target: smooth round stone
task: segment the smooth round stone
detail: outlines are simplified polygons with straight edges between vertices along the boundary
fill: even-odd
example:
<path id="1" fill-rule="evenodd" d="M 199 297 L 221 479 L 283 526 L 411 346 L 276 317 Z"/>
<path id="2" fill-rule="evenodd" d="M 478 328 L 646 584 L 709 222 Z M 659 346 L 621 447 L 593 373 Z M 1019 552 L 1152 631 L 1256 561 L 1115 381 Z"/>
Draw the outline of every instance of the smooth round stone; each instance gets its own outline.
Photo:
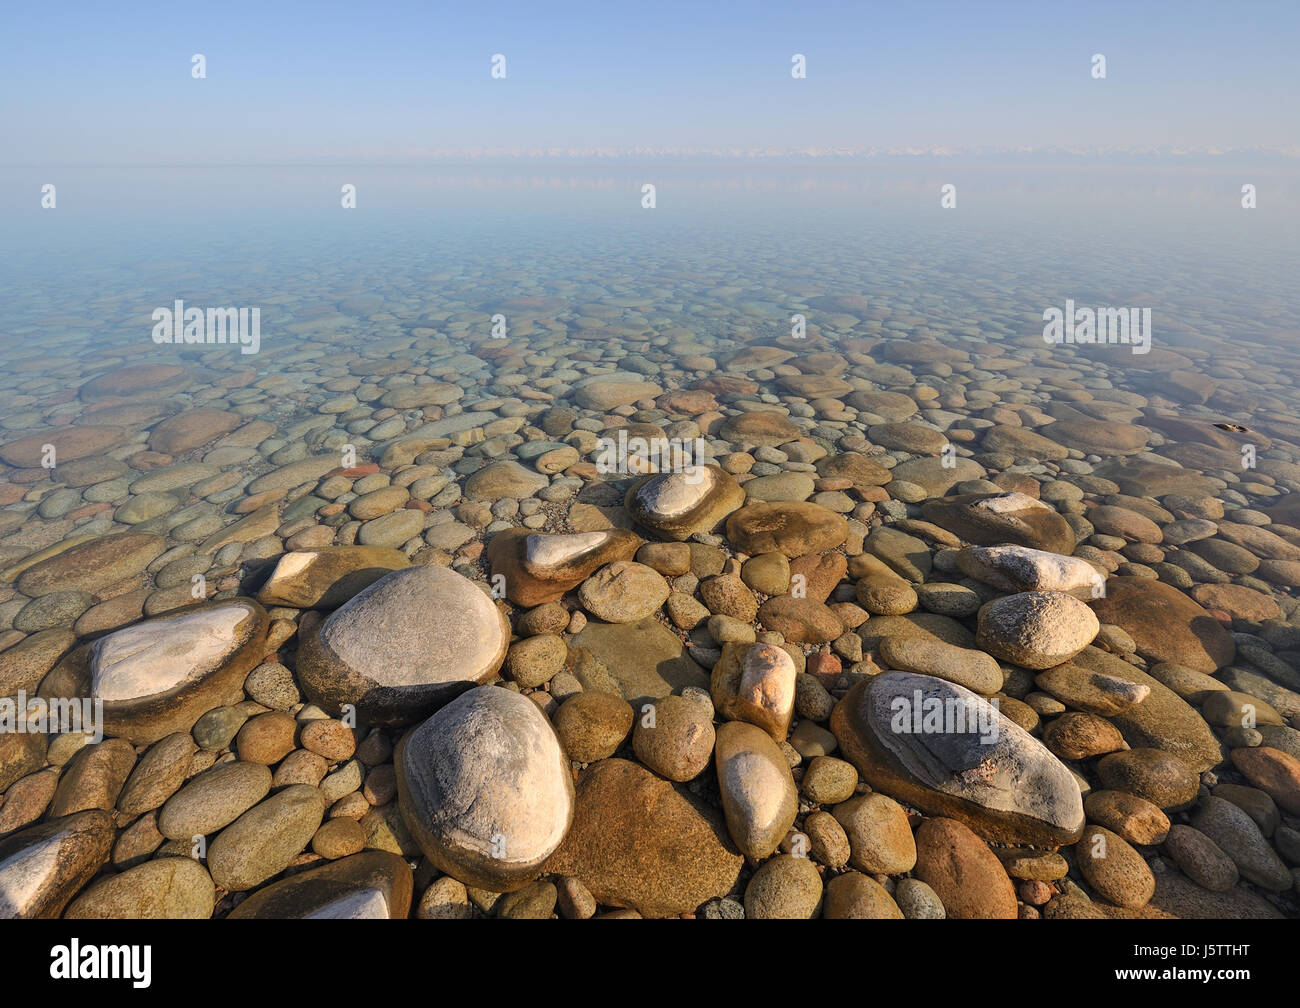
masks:
<path id="1" fill-rule="evenodd" d="M 343 818 L 327 819 L 315 833 L 311 842 L 311 850 L 327 860 L 336 860 L 363 851 L 367 842 L 367 831 L 355 821 Z"/>
<path id="2" fill-rule="evenodd" d="M 554 727 L 568 756 L 577 762 L 590 763 L 612 756 L 632 730 L 635 713 L 630 704 L 614 694 L 593 690 L 579 693 L 564 701 L 554 715 Z"/>
<path id="3" fill-rule="evenodd" d="M 94 883 L 69 905 L 64 915 L 65 919 L 208 919 L 215 907 L 215 887 L 206 869 L 196 861 L 187 857 L 165 857 L 138 865 Z"/>
<path id="4" fill-rule="evenodd" d="M 844 626 L 831 608 L 810 598 L 797 598 L 789 596 L 777 596 L 767 600 L 759 607 L 758 620 L 768 629 L 782 634 L 786 641 L 799 644 L 819 644 L 835 640 L 843 634 Z"/>
<path id="5" fill-rule="evenodd" d="M 574 819 L 574 790 L 567 759 L 551 724 L 532 701 L 505 689 L 483 685 L 463 694 L 411 731 L 402 742 L 395 757 L 400 810 L 412 837 L 437 868 L 467 884 L 497 892 L 514 891 L 537 877 L 544 862 L 560 844 Z"/>
<path id="6" fill-rule="evenodd" d="M 694 534 L 715 532 L 726 517 L 745 503 L 746 492 L 730 475 L 717 466 L 696 465 L 677 472 L 660 474 L 634 485 L 626 496 L 625 505 L 635 522 L 664 539 L 684 541 Z"/>
<path id="7" fill-rule="evenodd" d="M 574 397 L 577 404 L 588 409 L 605 411 L 632 404 L 640 400 L 657 398 L 664 390 L 658 385 L 643 381 L 637 376 L 625 374 L 599 376 L 583 380 L 575 390 Z"/>
<path id="8" fill-rule="evenodd" d="M 194 741 L 188 734 L 174 733 L 154 744 L 136 765 L 118 798 L 117 807 L 125 817 L 132 818 L 162 806 L 182 785 L 188 775 L 196 749 Z"/>
<path id="9" fill-rule="evenodd" d="M 102 454 L 128 440 L 129 432 L 121 427 L 102 425 L 72 425 L 31 435 L 0 446 L 0 461 L 17 468 L 40 469 L 47 456 L 46 444 L 53 446 L 53 458 L 56 464 Z"/>
<path id="10" fill-rule="evenodd" d="M 922 506 L 922 516 L 970 543 L 980 545 L 1018 545 L 1067 556 L 1073 554 L 1076 542 L 1075 536 L 1068 523 L 1048 505 L 1023 493 L 1013 491 L 997 495 L 967 494 L 930 501 Z"/>
<path id="11" fill-rule="evenodd" d="M 1073 843 L 1085 825 L 1080 789 L 1073 776 L 1043 745 L 973 692 L 939 678 L 891 671 L 856 684 L 831 716 L 831 728 L 844 753 L 871 787 L 932 814 L 959 818 L 982 835 L 1002 840 L 1049 846 Z"/>
<path id="12" fill-rule="evenodd" d="M 1232 662 L 1236 649 L 1232 638 L 1208 612 L 1181 591 L 1169 585 L 1143 578 L 1113 577 L 1105 584 L 1105 595 L 1091 604 L 1099 620 L 1122 627 L 1136 643 L 1138 654 L 1151 661 L 1181 665 L 1209 675 Z"/>
<path id="13" fill-rule="evenodd" d="M 133 497 L 114 512 L 114 520 L 129 525 L 137 525 L 173 512 L 177 509 L 179 502 L 173 495 L 161 493 L 144 493 Z"/>
<path id="14" fill-rule="evenodd" d="M 858 775 L 856 768 L 846 761 L 829 756 L 818 756 L 809 761 L 800 785 L 803 794 L 808 800 L 818 804 L 835 805 L 846 801 L 852 797 L 857 787 Z"/>
<path id="15" fill-rule="evenodd" d="M 916 833 L 916 866 L 912 876 L 928 885 L 938 897 L 948 917 L 956 919 L 1015 919 L 1018 914 L 1014 888 L 1002 864 L 985 843 L 961 822 L 946 818 L 936 818 L 923 821 Z"/>
<path id="16" fill-rule="evenodd" d="M 98 743 L 87 744 L 68 760 L 47 813 L 50 819 L 89 809 L 112 809 L 125 782 L 135 763 L 135 756 L 132 746 L 123 739 L 107 739 Z"/>
<path id="17" fill-rule="evenodd" d="M 948 443 L 947 439 L 939 430 L 914 423 L 888 423 L 873 425 L 868 429 L 867 435 L 871 442 L 882 447 L 922 455 L 938 455 Z"/>
<path id="18" fill-rule="evenodd" d="M 1097 715 L 1080 712 L 1069 712 L 1049 723 L 1043 733 L 1043 742 L 1055 755 L 1065 760 L 1081 760 L 1128 748 L 1121 733 L 1111 722 Z"/>
<path id="19" fill-rule="evenodd" d="M 1099 620 L 1089 607 L 1074 597 L 1060 592 L 1036 592 L 1007 596 L 986 604 L 979 612 L 978 643 L 985 649 L 997 657 L 1030 669 L 1046 669 L 1069 661 L 1095 638 L 1100 628 Z"/>
<path id="20" fill-rule="evenodd" d="M 982 695 L 990 696 L 1002 689 L 1003 674 L 996 660 L 983 652 L 958 647 L 933 639 L 903 636 L 887 638 L 880 646 L 881 657 L 893 667 L 905 671 L 934 676 L 955 683 Z"/>
<path id="21" fill-rule="evenodd" d="M 215 883 L 228 891 L 244 891 L 255 887 L 281 872 L 307 847 L 320 825 L 326 808 L 326 801 L 319 789 L 303 784 L 294 784 L 278 792 L 247 811 L 222 831 L 209 846 L 208 866 Z"/>
<path id="22" fill-rule="evenodd" d="M 343 604 L 390 571 L 406 567 L 409 563 L 405 555 L 396 549 L 360 546 L 339 546 L 290 552 L 281 557 L 258 597 L 261 604 L 306 608 L 334 609 Z"/>
<path id="23" fill-rule="evenodd" d="M 62 517 L 80 505 L 82 500 L 82 494 L 76 490 L 66 489 L 53 491 L 42 497 L 37 509 L 38 516 L 48 520 L 54 520 Z"/>
<path id="24" fill-rule="evenodd" d="M 290 876 L 252 894 L 230 913 L 229 919 L 405 919 L 409 912 L 413 888 L 411 869 L 402 858 L 386 851 L 368 850 Z"/>
<path id="25" fill-rule="evenodd" d="M 600 569 L 583 582 L 579 590 L 579 601 L 588 612 L 608 623 L 634 623 L 653 615 L 667 599 L 670 592 L 667 582 L 654 570 L 644 565 L 629 561 L 617 561 Z"/>
<path id="26" fill-rule="evenodd" d="M 1162 849 L 1174 862 L 1185 875 L 1202 888 L 1214 892 L 1225 892 L 1231 890 L 1238 882 L 1239 874 L 1235 864 L 1214 841 L 1198 830 L 1184 824 L 1177 824 L 1171 827 Z"/>
<path id="27" fill-rule="evenodd" d="M 421 566 L 390 572 L 370 585 L 302 638 L 297 665 L 297 678 L 309 699 L 334 716 L 341 716 L 345 703 L 353 706 L 359 719 L 378 725 L 407 725 L 467 689 L 494 676 L 505 660 L 510 633 L 505 617 L 489 597 L 466 578 L 443 567 Z"/>
<path id="28" fill-rule="evenodd" d="M 249 697 L 266 707 L 279 711 L 286 711 L 300 702 L 301 698 L 291 670 L 277 662 L 270 662 L 260 665 L 251 672 L 245 681 L 244 688 Z"/>
<path id="29" fill-rule="evenodd" d="M 1268 842 L 1251 816 L 1235 804 L 1217 796 L 1209 796 L 1200 799 L 1189 824 L 1213 841 L 1233 862 L 1242 877 L 1272 892 L 1283 892 L 1292 887 L 1293 882 L 1290 871 Z"/>
<path id="30" fill-rule="evenodd" d="M 975 615 L 983 601 L 978 593 L 963 585 L 940 583 L 913 586 L 920 606 L 930 612 L 956 618 L 960 618 Z"/>
<path id="31" fill-rule="evenodd" d="M 528 607 L 559 600 L 567 591 L 578 586 L 595 571 L 610 563 L 631 560 L 643 543 L 640 537 L 626 530 L 605 530 L 561 535 L 535 534 L 522 529 L 499 532 L 489 543 L 486 552 L 494 579 L 503 578 L 506 597 L 517 605 Z"/>
<path id="32" fill-rule="evenodd" d="M 857 452 L 847 452 L 842 454 L 826 456 L 817 460 L 816 467 L 819 476 L 824 479 L 847 479 L 853 487 L 863 490 L 870 487 L 887 485 L 893 478 L 892 471 L 873 459 Z"/>
<path id="33" fill-rule="evenodd" d="M 804 857 L 782 854 L 765 861 L 751 879 L 745 891 L 744 904 L 746 917 L 750 919 L 811 919 L 815 917 L 821 902 L 823 887 L 821 877 L 810 860 Z"/>
<path id="34" fill-rule="evenodd" d="M 28 633 L 37 633 L 59 627 L 71 626 L 93 605 L 94 597 L 90 593 L 69 591 L 51 593 L 29 601 L 14 617 L 13 628 Z"/>
<path id="35" fill-rule="evenodd" d="M 1233 764 L 1253 785 L 1266 793 L 1285 811 L 1293 815 L 1300 814 L 1300 761 L 1286 752 L 1265 746 L 1257 748 L 1235 748 L 1230 755 Z"/>
<path id="36" fill-rule="evenodd" d="M 885 562 L 870 554 L 863 554 L 853 558 L 852 573 L 858 579 L 855 589 L 857 601 L 871 615 L 902 615 L 915 609 L 918 601 L 917 593 L 909 583 L 893 571 Z"/>
<path id="37" fill-rule="evenodd" d="M 521 637 L 528 637 L 546 634 L 558 634 L 563 632 L 569 624 L 570 614 L 561 604 L 552 602 L 540 605 L 517 615 L 516 622 L 516 630 Z"/>
<path id="38" fill-rule="evenodd" d="M 449 876 L 442 876 L 434 881 L 422 896 L 417 911 L 417 918 L 422 919 L 471 919 L 474 909 L 470 901 L 466 886 Z"/>
<path id="39" fill-rule="evenodd" d="M 93 485 L 124 477 L 131 471 L 125 463 L 111 456 L 104 455 L 90 457 L 59 464 L 57 471 L 58 478 L 69 487 L 79 488 Z"/>
<path id="40" fill-rule="evenodd" d="M 726 538 L 736 549 L 751 555 L 776 552 L 792 558 L 835 549 L 844 542 L 848 534 L 848 525 L 844 517 L 818 505 L 806 502 L 761 502 L 748 504 L 731 515 L 726 522 Z"/>
<path id="41" fill-rule="evenodd" d="M 163 537 L 155 534 L 139 532 L 121 532 L 74 544 L 31 565 L 18 577 L 17 586 L 20 592 L 32 598 L 59 591 L 83 591 L 93 593 L 144 571 L 166 549 Z"/>
<path id="42" fill-rule="evenodd" d="M 639 548 L 635 557 L 636 561 L 651 567 L 661 574 L 667 576 L 675 576 L 687 573 L 690 569 L 690 548 L 686 543 L 673 542 L 671 543 L 647 543 Z"/>
<path id="43" fill-rule="evenodd" d="M 357 543 L 364 546 L 396 548 L 419 536 L 424 529 L 424 513 L 415 509 L 401 509 L 363 523 L 357 534 Z"/>
<path id="44" fill-rule="evenodd" d="M 41 685 L 45 696 L 90 697 L 103 701 L 104 732 L 140 744 L 149 744 L 175 732 L 189 732 L 202 713 L 224 704 L 234 704 L 243 698 L 242 685 L 248 673 L 264 654 L 269 618 L 258 604 L 246 598 L 195 606 L 181 613 L 153 618 L 103 637 L 73 652 Z"/>
<path id="45" fill-rule="evenodd" d="M 805 501 L 813 494 L 815 489 L 813 480 L 805 473 L 787 471 L 767 476 L 761 476 L 746 482 L 743 488 L 748 501 Z"/>
<path id="46" fill-rule="evenodd" d="M 1091 822 L 1109 829 L 1130 843 L 1147 846 L 1161 843 L 1166 837 L 1170 828 L 1169 818 L 1154 804 L 1138 796 L 1118 791 L 1100 790 L 1089 793 L 1085 798 L 1085 812 Z"/>
<path id="47" fill-rule="evenodd" d="M 638 759 L 649 768 L 669 780 L 682 782 L 694 779 L 707 768 L 713 753 L 715 734 L 711 712 L 703 709 L 700 704 L 680 696 L 667 696 L 657 701 L 637 718 L 633 733 L 633 747 Z"/>
<path id="48" fill-rule="evenodd" d="M 158 831 L 171 840 L 188 841 L 197 836 L 216 833 L 266 797 L 272 784 L 272 776 L 268 767 L 259 764 L 235 762 L 218 765 L 197 775 L 167 800 L 158 816 Z"/>
<path id="49" fill-rule="evenodd" d="M 348 511 L 354 519 L 365 522 L 392 512 L 403 506 L 409 498 L 409 493 L 406 488 L 394 486 L 386 486 L 363 494 L 349 502 Z"/>
<path id="50" fill-rule="evenodd" d="M 552 882 L 538 881 L 533 882 L 514 892 L 503 895 L 495 904 L 493 909 L 496 917 L 506 919 L 550 919 L 554 912 L 558 897 L 558 890 Z"/>
<path id="51" fill-rule="evenodd" d="M 114 827 L 110 813 L 100 810 L 89 810 L 25 828 L 0 840 L 0 913 L 8 919 L 53 919 L 59 917 L 71 899 L 108 861 L 114 838 Z"/>
<path id="52" fill-rule="evenodd" d="M 1201 708 L 1202 716 L 1212 725 L 1223 727 L 1267 725 L 1284 725 L 1283 717 L 1272 706 L 1257 698 L 1248 694 L 1222 688 L 1205 695 Z"/>
<path id="53" fill-rule="evenodd" d="M 532 496 L 551 484 L 547 476 L 527 468 L 512 460 L 502 460 L 491 464 L 471 475 L 464 485 L 465 500 L 487 500 L 492 501 L 503 498 L 523 499 Z"/>
<path id="54" fill-rule="evenodd" d="M 1141 855 L 1120 836 L 1100 826 L 1089 825 L 1076 847 L 1076 856 L 1080 870 L 1090 887 L 1104 899 L 1115 905 L 1131 909 L 1140 908 L 1148 903 L 1155 891 L 1155 879 Z"/>
<path id="55" fill-rule="evenodd" d="M 297 724 L 294 718 L 284 711 L 270 711 L 253 717 L 242 726 L 233 744 L 241 760 L 269 766 L 278 763 L 294 749 Z"/>
<path id="56" fill-rule="evenodd" d="M 787 761 L 781 751 L 766 732 L 754 726 L 738 721 L 729 721 L 716 730 L 715 761 L 728 830 L 739 849 L 747 856 L 759 860 L 774 852 L 793 824 L 797 810 L 797 794 Z"/>
<path id="57" fill-rule="evenodd" d="M 549 681 L 562 670 L 567 659 L 568 648 L 563 639 L 554 634 L 540 634 L 517 642 L 510 647 L 505 664 L 506 674 L 523 688 L 536 688 Z"/>
<path id="58" fill-rule="evenodd" d="M 797 672 L 793 660 L 785 650 L 768 644 L 756 644 L 752 646 L 743 646 L 743 657 L 740 662 L 740 673 L 729 709 L 732 716 L 761 728 L 779 743 L 785 740 L 794 710 Z"/>
<path id="59" fill-rule="evenodd" d="M 932 888 L 918 879 L 906 878 L 898 880 L 893 896 L 906 919 L 944 919 L 946 915 L 942 902 Z"/>
<path id="60" fill-rule="evenodd" d="M 227 747 L 233 740 L 241 727 L 248 719 L 247 711 L 235 706 L 223 706 L 212 709 L 201 716 L 195 724 L 191 733 L 197 745 L 206 750 L 217 752 Z"/>
<path id="61" fill-rule="evenodd" d="M 1067 663 L 1046 670 L 1035 677 L 1034 682 L 1038 689 L 1061 703 L 1079 710 L 1105 716 L 1116 715 L 1128 710 L 1147 699 L 1151 691 L 1149 686 L 1136 682 L 1132 677 L 1118 678 L 1086 666 Z M 1039 703 L 1036 707 L 1040 714 L 1062 713 L 1064 708 L 1053 705 L 1049 707 Z"/>
<path id="62" fill-rule="evenodd" d="M 683 786 L 670 783 L 637 764 L 623 759 L 606 759 L 585 770 L 577 787 L 577 811 L 571 832 L 546 867 L 548 872 L 577 878 L 601 906 L 633 908 L 645 917 L 665 917 L 693 911 L 734 890 L 744 861 L 728 840 L 726 828 L 716 809 Z"/>
<path id="63" fill-rule="evenodd" d="M 920 485 L 902 480 L 893 480 L 887 485 L 892 498 L 907 504 L 918 504 L 926 500 L 929 496 L 927 490 Z"/>
<path id="64" fill-rule="evenodd" d="M 916 848 L 906 811 L 895 801 L 884 794 L 868 793 L 848 800 L 834 807 L 831 812 L 844 829 L 850 845 L 850 866 L 869 874 L 899 875 L 911 871 L 916 862 Z"/>
<path id="65" fill-rule="evenodd" d="M 800 436 L 801 430 L 783 414 L 772 411 L 764 411 L 743 413 L 726 419 L 718 430 L 718 436 L 729 442 L 745 447 L 762 446 L 775 446 L 794 440 Z"/>
<path id="66" fill-rule="evenodd" d="M 1021 546 L 994 546 L 990 547 L 967 547 L 957 553 L 957 566 L 968 576 L 1005 592 L 1054 591 L 1066 592 L 1087 601 L 1102 589 L 1106 578 L 1084 560 Z"/>
<path id="67" fill-rule="evenodd" d="M 873 879 L 858 872 L 850 871 L 835 877 L 826 885 L 823 913 L 825 919 L 903 919 L 903 913 L 885 888 Z"/>
<path id="68" fill-rule="evenodd" d="M 1107 789 L 1126 792 L 1143 798 L 1162 809 L 1176 808 L 1188 804 L 1196 798 L 1199 782 L 1196 775 L 1174 756 L 1156 749 L 1137 748 L 1124 752 L 1115 752 L 1104 757 L 1097 763 L 1097 773 Z"/>
<path id="69" fill-rule="evenodd" d="M 789 590 L 791 574 L 789 559 L 781 553 L 770 552 L 751 557 L 743 563 L 740 576 L 742 581 L 753 590 L 769 596 L 783 595 Z"/>

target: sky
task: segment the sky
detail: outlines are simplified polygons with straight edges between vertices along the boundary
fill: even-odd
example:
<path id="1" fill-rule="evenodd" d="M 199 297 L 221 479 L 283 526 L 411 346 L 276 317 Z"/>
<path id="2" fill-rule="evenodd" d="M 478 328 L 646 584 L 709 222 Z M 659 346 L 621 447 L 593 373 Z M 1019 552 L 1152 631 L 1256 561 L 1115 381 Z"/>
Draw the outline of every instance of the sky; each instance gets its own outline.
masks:
<path id="1" fill-rule="evenodd" d="M 0 44 L 0 164 L 274 164 L 517 155 L 652 155 L 915 152 L 959 153 L 975 150 L 1279 150 L 1299 158 L 1300 2 L 1257 2 L 828 2 L 492 3 L 125 3 L 8 4 Z M 806 57 L 807 79 L 790 76 L 795 53 Z M 193 54 L 205 56 L 206 79 L 191 76 Z M 1106 79 L 1093 79 L 1091 59 L 1106 56 Z M 491 77 L 493 55 L 505 56 L 505 79 Z"/>

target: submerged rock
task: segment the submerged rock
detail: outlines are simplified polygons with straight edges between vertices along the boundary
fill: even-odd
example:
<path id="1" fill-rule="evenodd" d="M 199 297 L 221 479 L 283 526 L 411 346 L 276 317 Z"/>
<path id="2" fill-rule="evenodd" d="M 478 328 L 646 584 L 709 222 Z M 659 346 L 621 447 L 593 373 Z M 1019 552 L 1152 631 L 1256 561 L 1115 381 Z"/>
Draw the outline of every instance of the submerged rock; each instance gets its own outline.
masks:
<path id="1" fill-rule="evenodd" d="M 505 617 L 492 600 L 472 582 L 453 571 L 435 566 L 419 566 L 387 573 L 302 637 L 297 666 L 298 680 L 309 698 L 336 717 L 342 714 L 344 705 L 352 704 L 359 719 L 374 724 L 401 725 L 418 719 L 466 690 L 493 677 L 506 659 L 510 634 Z"/>
<path id="2" fill-rule="evenodd" d="M 525 529 L 511 529 L 497 534 L 489 543 L 486 553 L 494 577 L 503 577 L 506 597 L 516 605 L 531 607 L 560 599 L 566 592 L 576 587 L 598 569 L 608 564 L 633 558 L 644 540 L 627 530 L 610 530 L 561 535 L 532 533 Z"/>
<path id="3" fill-rule="evenodd" d="M 262 607 L 248 598 L 193 606 L 173 615 L 160 616 L 114 632 L 70 653 L 41 684 L 41 695 L 47 698 L 89 698 L 103 702 L 104 733 L 147 745 L 175 732 L 188 733 L 200 716 L 212 708 L 242 701 L 244 678 L 263 659 L 269 619 Z"/>
<path id="4" fill-rule="evenodd" d="M 727 517 L 745 503 L 746 493 L 731 475 L 714 465 L 696 465 L 681 471 L 657 475 L 635 484 L 628 492 L 624 505 L 638 525 L 667 540 L 684 541 L 697 533 L 713 533 Z"/>
<path id="5" fill-rule="evenodd" d="M 929 676 L 891 671 L 856 684 L 834 709 L 830 726 L 843 752 L 873 788 L 932 814 L 957 818 L 984 837 L 1001 841 L 1051 846 L 1074 843 L 1082 833 L 1085 818 L 1078 784 L 1067 768 L 1041 744 L 985 700 L 966 688 Z"/>
<path id="6" fill-rule="evenodd" d="M 253 893 L 228 915 L 228 919 L 404 919 L 408 916 L 413 892 L 413 878 L 411 870 L 403 858 L 383 850 L 367 850 L 282 879 Z"/>
<path id="7" fill-rule="evenodd" d="M 633 908 L 646 917 L 665 917 L 693 911 L 712 898 L 726 896 L 736 884 L 744 861 L 731 839 L 721 815 L 681 785 L 673 785 L 633 762 L 608 758 L 590 766 L 577 785 L 577 808 L 572 830 L 546 865 L 546 871 L 578 878 L 601 905 Z"/>
<path id="8" fill-rule="evenodd" d="M 466 884 L 496 892 L 515 891 L 535 879 L 566 835 L 573 820 L 575 796 L 567 758 L 551 724 L 536 704 L 519 694 L 494 686 L 480 686 L 459 697 L 411 731 L 400 743 L 395 758 L 400 809 L 412 836 L 436 868 Z"/>

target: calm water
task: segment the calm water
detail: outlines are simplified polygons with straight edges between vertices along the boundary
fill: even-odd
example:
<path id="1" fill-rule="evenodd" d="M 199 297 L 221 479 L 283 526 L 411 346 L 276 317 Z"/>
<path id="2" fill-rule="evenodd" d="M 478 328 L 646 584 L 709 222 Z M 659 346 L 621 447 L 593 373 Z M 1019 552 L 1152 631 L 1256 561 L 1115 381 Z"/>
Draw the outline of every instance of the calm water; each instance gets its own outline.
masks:
<path id="1" fill-rule="evenodd" d="M 1029 169 L 1014 164 L 929 163 L 920 166 L 584 165 L 474 164 L 411 168 L 50 169 L 3 173 L 6 225 L 0 241 L 0 296 L 5 306 L 0 349 L 5 359 L 75 357 L 89 374 L 112 358 L 146 363 L 178 352 L 150 342 L 151 312 L 180 298 L 191 306 L 259 306 L 262 351 L 238 363 L 272 373 L 305 348 L 330 346 L 379 357 L 389 339 L 418 354 L 423 338 L 433 357 L 484 339 L 499 308 L 519 339 L 531 331 L 504 305 L 525 297 L 560 299 L 545 310 L 545 329 L 613 341 L 684 330 L 705 346 L 788 339 L 795 311 L 826 336 L 881 335 L 955 341 L 979 336 L 1041 349 L 1043 309 L 1065 303 L 1151 307 L 1156 347 L 1231 346 L 1237 362 L 1295 363 L 1300 211 L 1285 196 L 1295 176 L 1285 164 L 1260 172 L 1242 166 L 1108 169 L 1092 163 Z M 866 296 L 868 308 L 855 316 L 808 307 L 823 295 Z M 1239 208 L 1241 179 L 1259 186 L 1260 209 Z M 57 210 L 38 208 L 40 184 L 57 184 Z M 939 186 L 957 184 L 957 209 L 939 209 Z M 357 210 L 340 208 L 340 185 L 357 186 Z M 657 184 L 657 208 L 641 208 L 641 184 Z"/>

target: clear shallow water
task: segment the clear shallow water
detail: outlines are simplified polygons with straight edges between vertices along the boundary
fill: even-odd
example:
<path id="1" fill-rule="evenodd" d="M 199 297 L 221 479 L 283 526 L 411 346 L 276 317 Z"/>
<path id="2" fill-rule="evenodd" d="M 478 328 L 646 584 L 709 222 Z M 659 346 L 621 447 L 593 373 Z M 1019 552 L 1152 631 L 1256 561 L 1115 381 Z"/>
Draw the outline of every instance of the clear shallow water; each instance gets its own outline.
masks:
<path id="1" fill-rule="evenodd" d="M 563 168 L 470 165 L 425 170 L 321 167 L 43 173 L 4 179 L 4 193 L 25 192 L 0 242 L 0 454 L 0 650 L 57 627 L 82 640 L 191 605 L 196 576 L 210 599 L 260 595 L 288 631 L 274 646 L 303 683 L 304 609 L 322 600 L 261 595 L 284 552 L 355 543 L 399 548 L 416 563 L 450 567 L 482 586 L 499 572 L 485 544 L 506 531 L 586 532 L 629 523 L 624 475 L 593 466 L 595 436 L 629 425 L 709 442 L 752 500 L 813 500 L 822 518 L 839 518 L 845 554 L 861 554 L 870 529 L 918 515 L 961 529 L 961 516 L 923 510 L 955 484 L 935 455 L 961 444 L 963 474 L 1009 478 L 997 485 L 967 478 L 956 486 L 1033 488 L 1090 532 L 1078 552 L 1125 576 L 1143 647 L 1172 635 L 1188 662 L 1205 659 L 1198 623 L 1270 634 L 1267 675 L 1210 663 L 1235 688 L 1294 705 L 1296 599 L 1300 474 L 1295 209 L 1283 202 L 1285 178 L 1258 176 L 1268 211 L 1238 208 L 1238 171 L 1093 173 L 943 165 L 919 173 L 896 167 L 602 166 Z M 1150 492 L 1173 508 L 1183 486 L 1187 513 L 1223 516 L 1232 543 L 1271 519 L 1284 534 L 1255 549 L 1284 559 L 1259 575 L 1196 582 L 1149 534 Z M 618 627 L 601 666 L 623 692 L 670 660 L 696 686 L 721 657 L 709 628 L 655 609 L 656 627 L 603 604 L 598 583 L 584 609 Z M 1067 303 L 1151 309 L 1156 353 L 1044 344 L 1042 311 Z M 156 346 L 151 313 L 180 299 L 192 307 L 252 307 L 260 311 L 260 353 L 242 356 L 235 346 Z M 834 641 L 846 667 L 820 665 L 837 695 L 874 671 L 870 627 L 856 644 L 832 610 L 782 615 L 780 587 L 761 623 L 801 649 Z M 1190 707 L 1155 739 L 1180 753 L 1191 737 L 1199 770 L 1216 764 L 1216 740 Z M 1184 625 L 1143 602 L 1157 573 L 1204 603 Z M 425 629 L 477 588 L 456 579 L 434 614 L 395 614 Z M 386 653 L 388 621 L 360 619 L 357 654 Z M 792 522 L 791 557 L 818 554 L 819 519 Z M 653 382 L 636 392 L 576 384 L 617 370 Z M 696 533 L 743 556 L 770 548 L 727 525 L 726 536 Z M 36 459 L 48 438 L 81 453 L 48 473 Z M 31 198 L 42 178 L 58 180 L 59 209 L 37 211 Z M 1235 448 L 1246 438 L 1261 442 L 1259 473 L 1241 472 Z M 1260 435 L 1178 422 L 1187 416 L 1250 425 Z M 131 365 L 177 365 L 133 389 Z M 1070 553 L 1076 536 L 1049 529 L 1038 544 Z M 841 603 L 858 597 L 863 580 L 824 586 Z M 956 180 L 959 209 L 939 209 L 939 186 Z M 358 185 L 359 210 L 338 207 L 343 182 Z M 791 344 L 791 315 L 806 316 L 809 342 Z M 1156 465 L 1162 457 L 1217 476 L 1209 480 Z M 640 208 L 640 184 L 659 185 L 656 210 Z M 496 314 L 507 317 L 507 339 L 490 337 Z M 488 632 L 464 644 L 495 649 Z M 1132 478 L 1108 466 L 1137 462 Z"/>
<path id="2" fill-rule="evenodd" d="M 1295 333 L 1300 213 L 1284 203 L 1284 177 L 1259 179 L 1261 209 L 1245 212 L 1238 205 L 1239 171 L 1033 169 L 982 165 L 761 167 L 714 165 L 553 167 L 516 165 L 397 168 L 64 169 L 6 174 L 6 236 L 0 240 L 0 295 L 6 307 L 1 354 L 24 356 L 84 340 L 145 359 L 162 351 L 148 343 L 151 310 L 181 297 L 192 305 L 261 305 L 264 363 L 312 338 L 300 322 L 317 316 L 323 327 L 352 327 L 358 345 L 442 313 L 457 316 L 452 332 L 486 333 L 495 305 L 523 296 L 555 296 L 577 305 L 621 302 L 632 323 L 685 327 L 703 339 L 789 338 L 789 316 L 817 295 L 863 294 L 875 311 L 858 326 L 823 325 L 829 335 L 879 333 L 945 339 L 989 333 L 1041 343 L 1042 310 L 1062 303 L 1152 307 L 1156 346 L 1173 347 L 1211 337 L 1284 348 Z M 34 194 L 44 178 L 58 184 L 58 209 L 39 210 Z M 947 180 L 958 185 L 958 209 L 940 210 L 937 190 Z M 337 307 L 358 294 L 383 300 L 372 312 Z M 358 186 L 358 210 L 339 208 L 341 183 Z M 657 209 L 640 208 L 640 184 L 657 183 Z"/>

